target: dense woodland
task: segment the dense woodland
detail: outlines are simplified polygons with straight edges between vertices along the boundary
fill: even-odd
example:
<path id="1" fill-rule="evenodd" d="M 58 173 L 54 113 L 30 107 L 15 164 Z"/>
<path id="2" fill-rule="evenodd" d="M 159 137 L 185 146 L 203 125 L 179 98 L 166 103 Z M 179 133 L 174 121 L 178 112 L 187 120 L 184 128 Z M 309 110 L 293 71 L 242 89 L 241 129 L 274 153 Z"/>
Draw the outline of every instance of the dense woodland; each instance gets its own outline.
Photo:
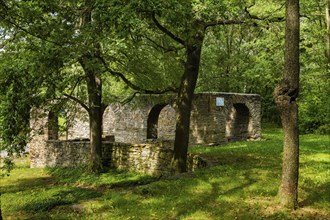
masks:
<path id="1" fill-rule="evenodd" d="M 274 92 L 276 85 L 280 83 L 284 70 L 284 50 L 286 18 L 286 2 L 282 0 L 245 0 L 190 0 L 174 1 L 117 0 L 29 1 L 1 0 L 0 13 L 0 112 L 1 148 L 11 152 L 21 152 L 28 140 L 30 111 L 33 107 L 44 106 L 51 110 L 65 115 L 61 110 L 73 100 L 87 110 L 90 120 L 91 140 L 92 170 L 100 170 L 100 165 L 102 125 L 102 115 L 108 103 L 128 101 L 137 94 L 160 94 L 172 92 L 178 94 L 178 112 L 173 164 L 180 172 L 184 172 L 188 143 L 191 100 L 194 92 L 210 91 L 256 93 L 262 96 L 262 120 L 280 124 L 280 117 L 274 101 Z M 300 0 L 300 36 L 299 40 L 300 70 L 300 91 L 297 100 L 299 108 L 299 133 L 311 133 L 330 134 L 330 91 L 329 87 L 330 37 L 329 0 Z"/>

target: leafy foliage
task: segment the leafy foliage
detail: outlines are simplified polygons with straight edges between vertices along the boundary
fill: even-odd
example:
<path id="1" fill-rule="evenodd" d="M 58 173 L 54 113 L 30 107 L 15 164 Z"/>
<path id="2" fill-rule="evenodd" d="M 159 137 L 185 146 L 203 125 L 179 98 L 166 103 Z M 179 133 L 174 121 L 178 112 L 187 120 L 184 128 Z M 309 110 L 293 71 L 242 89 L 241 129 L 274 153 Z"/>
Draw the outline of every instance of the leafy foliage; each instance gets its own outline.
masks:
<path id="1" fill-rule="evenodd" d="M 184 40 L 189 39 L 194 33 L 195 21 L 207 23 L 227 19 L 244 20 L 244 24 L 208 28 L 203 47 L 201 69 L 196 91 L 220 91 L 261 93 L 263 105 L 263 120 L 278 121 L 278 115 L 272 96 L 273 89 L 283 71 L 283 53 L 284 23 L 270 18 L 280 18 L 284 16 L 284 8 L 283 1 L 276 0 L 268 1 L 263 0 L 251 1 L 231 0 L 219 1 L 208 0 L 160 1 L 113 1 L 95 0 L 93 7 L 93 23 L 81 27 L 81 16 L 86 10 L 85 1 L 80 0 L 55 2 L 51 1 L 19 1 L 9 0 L 1 1 L 0 10 L 0 99 L 0 107 L 1 149 L 13 153 L 22 151 L 27 140 L 29 131 L 28 122 L 30 109 L 34 106 L 44 105 L 50 101 L 58 106 L 52 108 L 60 109 L 59 104 L 63 104 L 63 94 L 70 94 L 86 104 L 88 92 L 84 72 L 78 60 L 85 52 L 96 53 L 100 50 L 106 65 L 98 63 L 98 75 L 103 81 L 103 100 L 104 104 L 116 101 L 122 101 L 124 96 L 131 96 L 135 91 L 122 81 L 120 77 L 110 73 L 109 69 L 120 72 L 131 82 L 141 88 L 150 90 L 172 88 L 177 88 L 184 68 L 185 52 L 181 45 L 156 28 L 150 16 L 155 15 L 164 26 L 175 35 Z M 324 39 L 326 35 L 325 11 L 325 2 L 301 0 L 301 93 L 298 100 L 300 108 L 300 130 L 304 133 L 316 132 L 329 134 L 329 64 L 325 56 L 326 45 Z M 99 49 L 95 45 L 95 41 L 100 45 Z"/>
<path id="2" fill-rule="evenodd" d="M 323 15 L 326 7 L 325 2 L 314 2 L 304 1 L 302 7 L 302 14 L 307 15 L 301 19 L 302 21 L 301 29 L 302 34 L 301 39 L 301 79 L 302 89 L 300 104 L 300 128 L 302 132 L 307 133 L 316 132 L 324 134 L 330 134 L 330 114 L 330 98 L 329 100 L 330 90 L 329 86 L 330 80 L 329 70 L 330 64 L 325 55 L 327 50 L 326 43 L 324 39 L 326 35 L 326 29 L 325 16 L 319 16 Z"/>
<path id="3" fill-rule="evenodd" d="M 229 26 L 214 28 L 207 33 L 203 49 L 202 62 L 202 68 L 197 87 L 197 91 L 223 91 L 256 93 L 261 94 L 262 102 L 262 110 L 263 120 L 276 122 L 279 123 L 279 117 L 274 102 L 272 93 L 273 89 L 283 72 L 283 54 L 284 32 L 284 22 L 269 22 L 255 20 L 254 26 L 249 25 Z M 325 16 L 324 13 L 325 3 L 318 1 L 301 1 L 301 56 L 301 91 L 298 102 L 300 107 L 300 129 L 302 133 L 319 132 L 329 134 L 329 97 L 329 74 L 327 73 L 329 66 L 325 56 L 326 45 L 324 39 L 326 32 Z M 283 2 L 279 1 L 267 1 L 267 6 L 263 5 L 263 1 L 255 1 L 255 5 L 247 9 L 251 14 L 256 15 L 261 18 L 270 16 L 277 17 L 283 17 L 284 11 Z"/>

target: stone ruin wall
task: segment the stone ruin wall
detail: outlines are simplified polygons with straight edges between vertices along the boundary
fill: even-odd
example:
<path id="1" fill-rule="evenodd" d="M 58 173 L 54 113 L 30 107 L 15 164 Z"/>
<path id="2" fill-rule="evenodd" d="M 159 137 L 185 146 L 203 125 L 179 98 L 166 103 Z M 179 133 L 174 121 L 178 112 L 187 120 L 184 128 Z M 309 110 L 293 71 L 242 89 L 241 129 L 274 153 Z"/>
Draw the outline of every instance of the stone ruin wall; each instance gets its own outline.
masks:
<path id="1" fill-rule="evenodd" d="M 191 115 L 190 138 L 190 145 L 203 144 L 217 144 L 234 140 L 257 139 L 261 137 L 260 115 L 261 107 L 259 95 L 249 94 L 221 93 L 197 93 L 194 98 Z M 131 102 L 125 105 L 115 104 L 110 105 L 105 111 L 103 121 L 103 136 L 114 136 L 116 142 L 135 143 L 147 143 L 156 139 L 160 142 L 163 141 L 174 141 L 175 127 L 175 101 L 173 95 L 142 95 L 137 97 Z M 46 113 L 37 110 L 39 117 L 37 120 L 31 120 L 31 127 L 33 131 L 33 137 L 30 143 L 31 167 L 58 166 L 73 166 L 83 163 L 86 159 L 89 147 L 86 141 L 89 137 L 89 126 L 86 111 L 82 110 L 79 114 L 75 116 L 67 131 L 66 139 L 74 139 L 77 141 L 48 141 L 49 136 L 52 132 L 48 130 Z M 153 149 L 142 153 L 130 154 L 137 151 L 132 148 L 133 144 L 111 144 L 111 166 L 127 169 L 133 169 L 140 167 L 143 172 L 148 172 L 144 167 L 154 170 L 149 167 L 159 167 L 154 165 L 157 162 L 152 162 L 148 165 L 140 165 L 142 160 L 146 159 L 152 161 L 156 158 L 163 161 L 168 160 L 165 164 L 169 164 L 171 158 L 166 156 L 161 159 L 153 155 L 159 155 L 162 148 L 156 147 L 151 147 L 147 144 L 133 145 L 140 149 Z M 156 134 L 157 138 L 150 138 L 147 134 L 150 130 L 150 118 L 153 113 L 155 117 L 154 121 L 159 122 L 156 126 Z M 217 106 L 215 101 L 218 96 L 224 98 L 224 106 Z M 159 173 L 159 168 L 158 169 L 155 173 Z M 144 156 L 149 154 L 149 158 Z M 122 159 L 127 157 L 131 159 Z M 136 146 L 144 146 L 143 148 Z M 115 152 L 122 152 L 119 154 Z"/>
<path id="2" fill-rule="evenodd" d="M 172 146 L 173 142 L 160 142 L 148 144 L 129 144 L 123 143 L 103 142 L 103 156 L 102 160 L 105 165 L 112 168 L 143 173 L 155 176 L 168 176 L 171 172 L 169 165 L 173 154 Z M 38 152 L 32 152 L 31 165 L 32 168 L 43 167 L 74 167 L 86 165 L 90 154 L 89 141 L 73 141 L 75 140 L 63 141 L 54 140 L 50 141 L 46 141 L 44 145 L 39 146 Z M 197 155 L 188 155 L 188 160 L 187 162 L 188 170 L 194 170 L 198 168 L 206 166 L 206 162 Z"/>
<path id="3" fill-rule="evenodd" d="M 190 136 L 190 145 L 214 144 L 224 143 L 233 140 L 256 139 L 260 138 L 261 134 L 261 126 L 260 121 L 261 115 L 261 109 L 260 96 L 253 94 L 217 93 L 197 93 L 194 98 L 191 115 Z M 130 103 L 125 105 L 115 104 L 110 105 L 105 111 L 103 119 L 103 136 L 114 135 L 117 142 L 136 143 L 143 143 L 148 141 L 147 132 L 148 134 L 148 116 L 157 105 L 164 106 L 159 113 L 158 124 L 158 132 L 157 139 L 162 140 L 174 140 L 175 132 L 175 121 L 176 117 L 175 112 L 176 107 L 173 96 L 165 95 L 148 95 L 138 97 Z M 80 117 L 76 117 L 73 125 L 69 129 L 69 139 L 80 138 L 88 138 L 89 130 L 87 116 L 87 112 Z M 216 107 L 215 99 L 220 96 L 224 98 L 224 107 Z"/>

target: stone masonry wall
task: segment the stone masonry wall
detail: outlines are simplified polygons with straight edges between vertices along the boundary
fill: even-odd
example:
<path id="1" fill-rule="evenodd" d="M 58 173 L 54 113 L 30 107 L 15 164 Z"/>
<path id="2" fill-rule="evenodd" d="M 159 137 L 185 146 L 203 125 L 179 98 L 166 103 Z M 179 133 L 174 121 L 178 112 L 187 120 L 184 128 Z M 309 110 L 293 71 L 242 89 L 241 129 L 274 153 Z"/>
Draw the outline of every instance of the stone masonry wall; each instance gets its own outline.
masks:
<path id="1" fill-rule="evenodd" d="M 109 105 L 105 111 L 103 119 L 103 136 L 113 136 L 112 143 L 104 142 L 104 158 L 111 166 L 124 169 L 146 172 L 150 174 L 166 174 L 171 156 L 175 131 L 176 110 L 175 101 L 175 95 L 140 95 L 124 106 L 117 103 Z M 258 139 L 261 135 L 261 111 L 260 96 L 253 94 L 221 93 L 197 93 L 194 98 L 191 115 L 190 132 L 190 145 L 200 144 L 198 145 L 217 144 L 234 140 Z M 58 166 L 75 166 L 79 164 L 84 164 L 89 154 L 89 130 L 87 112 L 82 109 L 69 124 L 67 138 L 75 141 L 65 141 L 51 140 L 56 136 L 49 125 L 48 121 L 50 113 L 39 109 L 34 109 L 31 113 L 31 119 L 32 138 L 29 144 L 30 146 L 31 167 Z M 222 104 L 217 104 L 218 97 L 222 100 Z M 134 143 L 136 144 L 123 144 L 117 142 Z"/>
<path id="2" fill-rule="evenodd" d="M 190 138 L 190 145 L 203 144 L 216 144 L 226 142 L 231 140 L 254 139 L 260 138 L 261 134 L 261 124 L 260 126 L 261 111 L 260 96 L 253 94 L 223 93 L 212 93 L 196 93 L 193 102 L 191 115 Z M 111 105 L 106 109 L 103 119 L 103 136 L 114 135 L 116 141 L 130 143 L 142 143 L 148 141 L 148 121 L 151 116 L 157 112 L 157 108 L 163 107 L 158 115 L 158 122 L 152 129 L 158 130 L 157 139 L 166 140 L 174 140 L 175 132 L 176 108 L 174 95 L 140 95 L 128 104 L 124 105 L 116 103 Z M 69 138 L 88 138 L 89 130 L 88 125 L 88 121 L 77 118 L 73 124 L 69 129 Z M 216 98 L 220 97 L 224 99 L 224 106 L 216 106 Z"/>
<path id="3" fill-rule="evenodd" d="M 35 148 L 30 149 L 30 164 L 31 168 L 56 167 L 75 167 L 84 164 L 88 161 L 88 156 L 90 151 L 89 142 L 83 141 L 65 141 L 54 140 L 50 141 L 45 141 L 42 145 L 40 144 L 36 152 Z"/>
<path id="4" fill-rule="evenodd" d="M 173 142 L 160 142 L 148 144 L 131 144 L 107 142 L 103 142 L 103 163 L 113 168 L 144 173 L 151 175 L 158 176 L 162 175 L 166 176 L 170 175 L 170 164 L 173 153 Z M 80 165 L 85 165 L 89 158 L 90 153 L 89 142 L 87 141 L 46 141 L 44 145 L 39 147 L 38 152 L 33 152 L 31 155 L 31 168 L 42 167 L 76 167 Z M 192 170 L 207 165 L 196 155 L 190 155 L 188 161 L 188 167 Z"/>
<path id="5" fill-rule="evenodd" d="M 190 145 L 201 144 L 219 144 L 230 140 L 253 139 L 258 139 L 261 135 L 261 124 L 260 126 L 261 111 L 260 96 L 253 94 L 219 93 L 197 93 L 194 98 L 191 115 L 190 136 Z M 175 132 L 175 109 L 176 109 L 174 97 L 168 96 L 151 96 L 143 95 L 135 98 L 132 103 L 122 106 L 118 104 L 110 105 L 107 110 L 112 114 L 107 113 L 104 117 L 104 123 L 111 122 L 104 126 L 105 133 L 114 135 L 116 141 L 122 142 L 141 143 L 147 141 L 148 125 L 148 117 L 154 113 L 154 109 L 160 105 L 164 106 L 159 115 L 157 127 L 158 131 L 157 139 L 166 140 L 174 140 Z M 216 106 L 216 97 L 220 97 L 224 99 L 224 106 Z M 240 105 L 244 106 L 243 110 L 235 108 Z"/>
<path id="6" fill-rule="evenodd" d="M 191 115 L 190 138 L 189 142 L 192 144 L 212 144 L 226 142 L 225 135 L 225 130 L 226 116 L 224 110 L 223 112 L 223 107 L 216 108 L 216 102 L 215 104 L 216 96 L 207 94 L 201 93 L 195 95 L 193 103 Z"/>
<path id="7" fill-rule="evenodd" d="M 166 105 L 161 111 L 159 115 L 158 124 L 158 139 L 163 140 L 174 140 L 175 136 L 176 120 L 176 113 L 174 107 L 173 107 L 170 105 Z"/>
<path id="8" fill-rule="evenodd" d="M 126 105 L 114 104 L 110 105 L 107 109 L 107 113 L 104 117 L 104 123 L 110 122 L 113 127 L 108 127 L 105 123 L 104 126 L 105 132 L 111 134 L 115 136 L 115 140 L 119 142 L 132 143 L 142 143 L 147 141 L 148 115 L 156 105 L 163 105 L 169 108 L 174 108 L 174 95 L 146 95 L 144 96 L 139 96 Z M 166 109 L 162 109 L 165 111 L 161 111 L 161 117 L 159 118 L 163 126 L 161 131 L 159 137 L 168 138 L 174 138 L 173 134 L 170 132 L 174 132 L 175 126 L 175 110 Z M 171 114 L 167 113 L 171 111 Z"/>

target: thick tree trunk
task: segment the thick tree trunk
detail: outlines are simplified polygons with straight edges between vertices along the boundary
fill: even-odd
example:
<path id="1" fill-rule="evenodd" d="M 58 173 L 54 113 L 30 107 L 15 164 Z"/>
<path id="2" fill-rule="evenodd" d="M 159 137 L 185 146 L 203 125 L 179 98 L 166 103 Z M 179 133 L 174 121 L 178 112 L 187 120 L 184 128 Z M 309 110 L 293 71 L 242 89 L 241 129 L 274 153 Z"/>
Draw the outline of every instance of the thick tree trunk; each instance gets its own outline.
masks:
<path id="1" fill-rule="evenodd" d="M 102 169 L 102 121 L 103 117 L 102 102 L 102 84 L 101 80 L 94 74 L 89 74 L 87 81 L 88 90 L 89 104 L 89 111 L 90 133 L 90 138 L 91 160 L 91 170 L 94 172 L 100 172 Z"/>
<path id="2" fill-rule="evenodd" d="M 284 134 L 282 172 L 282 178 L 279 190 L 279 196 L 281 204 L 285 207 L 292 208 L 297 208 L 299 163 L 299 144 L 298 121 L 298 107 L 296 103 L 296 99 L 299 91 L 299 73 L 300 69 L 299 64 L 299 0 L 286 0 L 286 28 L 285 51 L 285 59 L 284 78 L 282 82 L 276 87 L 274 92 L 276 104 L 279 110 L 281 118 Z"/>
<path id="3" fill-rule="evenodd" d="M 175 134 L 174 153 L 171 165 L 173 174 L 187 171 L 187 155 L 189 140 L 190 119 L 192 103 L 195 88 L 198 77 L 202 46 L 203 42 L 203 36 L 195 37 L 195 43 L 191 46 L 187 46 L 187 58 L 185 66 L 185 70 L 181 80 L 181 83 L 178 94 L 177 103 L 176 129 Z"/>
<path id="4" fill-rule="evenodd" d="M 86 77 L 86 81 L 88 92 L 88 110 L 89 116 L 90 138 L 90 151 L 91 149 L 90 165 L 91 171 L 96 173 L 102 171 L 102 132 L 103 116 L 102 91 L 102 80 L 98 77 L 96 72 L 97 68 L 95 70 L 95 63 L 93 63 L 93 55 L 85 55 L 80 59 L 80 63 L 84 70 Z"/>

